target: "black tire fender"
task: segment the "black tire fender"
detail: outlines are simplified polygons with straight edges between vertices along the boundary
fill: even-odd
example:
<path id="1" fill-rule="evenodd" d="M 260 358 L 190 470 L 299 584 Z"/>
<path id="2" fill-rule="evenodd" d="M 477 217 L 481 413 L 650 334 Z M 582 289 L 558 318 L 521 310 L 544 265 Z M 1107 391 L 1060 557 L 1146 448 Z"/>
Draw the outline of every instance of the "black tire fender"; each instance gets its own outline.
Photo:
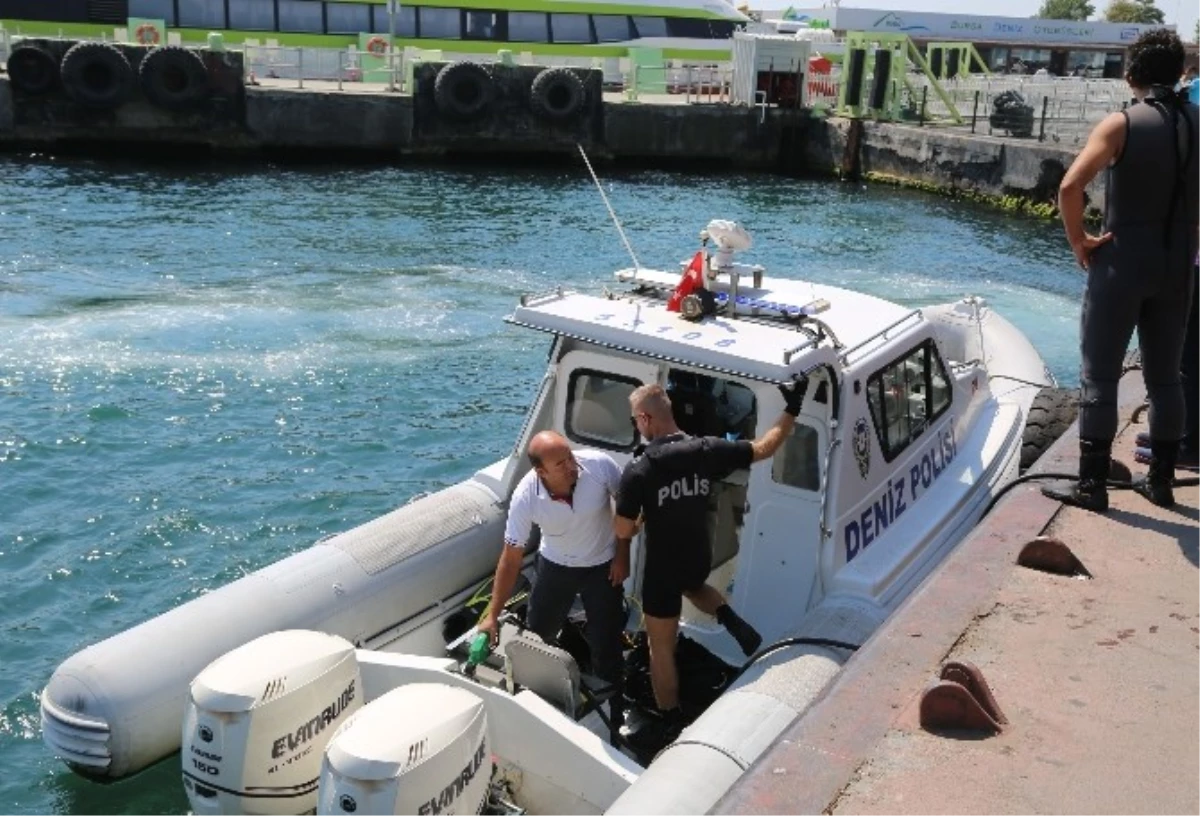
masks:
<path id="1" fill-rule="evenodd" d="M 584 84 L 575 72 L 568 68 L 559 67 L 546 69 L 537 74 L 530 87 L 530 107 L 537 116 L 556 121 L 562 121 L 572 118 L 581 111 L 586 101 L 587 93 Z"/>
<path id="2" fill-rule="evenodd" d="M 494 97 L 494 83 L 491 75 L 484 66 L 476 63 L 463 61 L 446 65 L 438 72 L 434 86 L 434 96 L 437 107 L 445 116 L 465 120 L 478 117 L 490 107 Z"/>
<path id="3" fill-rule="evenodd" d="M 59 79 L 59 66 L 56 57 L 48 50 L 40 46 L 31 43 L 14 45 L 7 60 L 6 69 L 12 85 L 19 90 L 30 95 L 43 95 L 52 91 L 57 87 Z"/>
<path id="4" fill-rule="evenodd" d="M 1078 390 L 1044 386 L 1035 396 L 1028 413 L 1023 431 L 1019 470 L 1024 472 L 1070 427 L 1077 417 L 1080 394 Z"/>
<path id="5" fill-rule="evenodd" d="M 193 106 L 208 98 L 210 91 L 208 72 L 199 54 L 179 46 L 167 46 L 151 49 L 142 60 L 138 72 L 140 85 L 147 99 L 156 106 L 171 110 L 182 110 Z"/>
<path id="6" fill-rule="evenodd" d="M 123 53 L 113 45 L 102 42 L 79 42 L 71 47 L 64 55 L 60 68 L 60 75 L 66 93 L 79 104 L 100 109 L 117 107 L 127 100 L 132 92 L 134 83 L 133 71 Z"/>

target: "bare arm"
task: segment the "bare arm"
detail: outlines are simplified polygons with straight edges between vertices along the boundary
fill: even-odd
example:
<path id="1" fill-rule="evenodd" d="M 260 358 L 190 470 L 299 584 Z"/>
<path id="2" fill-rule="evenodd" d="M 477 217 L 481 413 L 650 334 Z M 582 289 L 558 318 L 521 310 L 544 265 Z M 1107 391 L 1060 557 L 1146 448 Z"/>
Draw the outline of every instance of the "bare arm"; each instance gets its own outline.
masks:
<path id="1" fill-rule="evenodd" d="M 795 423 L 795 417 L 787 412 L 781 414 L 778 420 L 766 433 L 751 442 L 753 450 L 752 462 L 757 462 L 771 457 L 786 441 Z"/>
<path id="2" fill-rule="evenodd" d="M 1068 240 L 1080 266 L 1086 269 L 1089 256 L 1094 249 L 1111 239 L 1111 232 L 1096 237 L 1087 234 L 1084 227 L 1085 188 L 1097 174 L 1119 156 L 1125 141 L 1125 117 L 1119 113 L 1114 113 L 1105 118 L 1092 132 L 1085 146 L 1066 173 L 1060 186 L 1059 195 L 1060 212 Z"/>
<path id="3" fill-rule="evenodd" d="M 480 631 L 488 631 L 492 645 L 497 645 L 499 636 L 498 617 L 508 601 L 520 570 L 525 552 L 524 547 L 514 546 L 506 542 L 497 565 L 493 581 L 492 596 L 483 620 L 479 625 Z"/>

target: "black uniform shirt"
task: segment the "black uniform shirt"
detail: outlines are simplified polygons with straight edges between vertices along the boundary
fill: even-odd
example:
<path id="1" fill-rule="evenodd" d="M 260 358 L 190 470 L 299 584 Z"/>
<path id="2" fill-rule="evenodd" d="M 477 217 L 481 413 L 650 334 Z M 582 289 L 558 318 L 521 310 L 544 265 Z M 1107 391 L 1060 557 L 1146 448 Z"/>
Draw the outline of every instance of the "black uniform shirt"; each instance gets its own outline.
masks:
<path id="1" fill-rule="evenodd" d="M 753 449 L 749 440 L 729 441 L 713 437 L 692 437 L 680 433 L 650 441 L 643 454 L 627 465 L 622 475 L 616 503 L 616 514 L 633 521 L 644 513 L 647 558 L 657 560 L 665 556 L 684 557 L 693 552 L 705 552 L 707 541 L 706 517 L 708 498 L 713 482 L 724 478 L 735 470 L 749 468 L 753 458 Z"/>

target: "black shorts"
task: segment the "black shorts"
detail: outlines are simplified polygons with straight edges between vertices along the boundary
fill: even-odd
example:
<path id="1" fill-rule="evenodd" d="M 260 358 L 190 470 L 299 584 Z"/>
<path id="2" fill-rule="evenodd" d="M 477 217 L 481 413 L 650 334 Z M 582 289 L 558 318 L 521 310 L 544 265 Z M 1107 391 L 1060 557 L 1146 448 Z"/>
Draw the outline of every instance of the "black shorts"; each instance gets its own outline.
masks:
<path id="1" fill-rule="evenodd" d="M 704 551 L 686 558 L 666 557 L 655 558 L 653 553 L 648 553 L 642 582 L 642 605 L 644 614 L 658 618 L 678 618 L 681 614 L 683 593 L 697 590 L 703 587 L 711 570 L 711 559 L 705 546 Z"/>

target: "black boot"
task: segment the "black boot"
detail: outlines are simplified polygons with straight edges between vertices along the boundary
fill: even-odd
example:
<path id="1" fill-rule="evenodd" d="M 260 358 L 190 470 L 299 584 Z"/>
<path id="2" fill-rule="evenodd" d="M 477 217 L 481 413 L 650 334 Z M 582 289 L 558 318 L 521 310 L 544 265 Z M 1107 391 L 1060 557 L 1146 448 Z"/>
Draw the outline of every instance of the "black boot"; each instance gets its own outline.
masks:
<path id="1" fill-rule="evenodd" d="M 1042 487 L 1042 493 L 1047 497 L 1094 512 L 1102 513 L 1108 510 L 1107 479 L 1109 474 L 1111 458 L 1111 441 L 1094 440 L 1080 438 L 1079 482 L 1064 485 Z"/>
<path id="2" fill-rule="evenodd" d="M 752 656 L 761 645 L 762 637 L 752 626 L 734 612 L 728 604 L 724 604 L 716 610 L 716 617 L 718 621 L 736 640 L 746 656 Z"/>
<path id="3" fill-rule="evenodd" d="M 1179 442 L 1151 441 L 1151 458 L 1146 476 L 1134 478 L 1134 490 L 1146 498 L 1152 503 L 1160 507 L 1169 508 L 1175 505 L 1173 490 L 1174 471 L 1179 450 Z"/>

